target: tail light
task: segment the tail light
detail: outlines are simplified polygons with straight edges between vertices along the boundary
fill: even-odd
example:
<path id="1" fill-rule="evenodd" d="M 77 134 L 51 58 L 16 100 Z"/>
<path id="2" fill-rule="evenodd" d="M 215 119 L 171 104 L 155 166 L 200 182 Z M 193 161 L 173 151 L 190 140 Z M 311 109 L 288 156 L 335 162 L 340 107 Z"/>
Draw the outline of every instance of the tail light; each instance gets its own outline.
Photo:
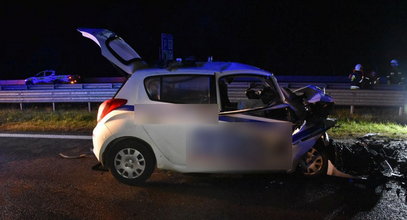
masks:
<path id="1" fill-rule="evenodd" d="M 124 99 L 110 99 L 105 101 L 99 106 L 99 108 L 97 118 L 98 123 L 102 118 L 103 118 L 109 113 L 114 110 L 126 104 L 128 100 Z"/>

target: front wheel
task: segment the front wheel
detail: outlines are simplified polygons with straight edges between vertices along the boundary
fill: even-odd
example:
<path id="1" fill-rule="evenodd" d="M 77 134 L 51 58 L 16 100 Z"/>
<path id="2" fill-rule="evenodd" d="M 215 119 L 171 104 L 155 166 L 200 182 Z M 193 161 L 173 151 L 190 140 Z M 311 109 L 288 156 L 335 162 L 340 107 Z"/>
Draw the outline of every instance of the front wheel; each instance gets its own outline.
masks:
<path id="1" fill-rule="evenodd" d="M 156 160 L 153 152 L 150 147 L 146 144 L 140 141 L 130 139 L 121 141 L 115 145 L 112 149 L 109 154 L 107 163 L 111 173 L 116 179 L 125 184 L 132 185 L 138 185 L 144 183 L 144 181 L 150 177 L 154 170 L 156 165 Z"/>
<path id="2" fill-rule="evenodd" d="M 315 146 L 314 146 L 304 155 L 302 163 L 303 167 L 302 168 L 302 173 L 306 176 L 321 176 L 326 175 L 328 166 L 328 159 L 326 153 L 322 150 Z"/>

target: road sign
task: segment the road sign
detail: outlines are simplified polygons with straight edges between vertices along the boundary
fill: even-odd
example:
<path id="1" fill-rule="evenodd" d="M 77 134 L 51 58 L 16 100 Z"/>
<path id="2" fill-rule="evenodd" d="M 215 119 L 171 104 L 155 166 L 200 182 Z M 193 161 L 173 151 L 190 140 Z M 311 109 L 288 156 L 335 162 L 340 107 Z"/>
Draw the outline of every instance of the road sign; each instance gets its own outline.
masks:
<path id="1" fill-rule="evenodd" d="M 162 61 L 166 61 L 173 60 L 174 55 L 173 52 L 173 38 L 172 34 L 161 33 L 161 49 L 160 58 Z"/>

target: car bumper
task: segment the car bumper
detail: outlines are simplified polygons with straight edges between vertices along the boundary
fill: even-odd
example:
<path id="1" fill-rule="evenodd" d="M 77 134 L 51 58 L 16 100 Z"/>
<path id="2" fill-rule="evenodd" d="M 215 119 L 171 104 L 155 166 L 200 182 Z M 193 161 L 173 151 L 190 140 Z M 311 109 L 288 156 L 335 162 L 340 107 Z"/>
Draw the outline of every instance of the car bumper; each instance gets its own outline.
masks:
<path id="1" fill-rule="evenodd" d="M 102 155 L 107 146 L 109 142 L 109 138 L 113 137 L 111 133 L 104 123 L 98 123 L 94 129 L 93 132 L 92 136 L 93 146 L 93 152 L 96 157 L 99 160 L 97 161 L 103 162 L 102 159 Z"/>

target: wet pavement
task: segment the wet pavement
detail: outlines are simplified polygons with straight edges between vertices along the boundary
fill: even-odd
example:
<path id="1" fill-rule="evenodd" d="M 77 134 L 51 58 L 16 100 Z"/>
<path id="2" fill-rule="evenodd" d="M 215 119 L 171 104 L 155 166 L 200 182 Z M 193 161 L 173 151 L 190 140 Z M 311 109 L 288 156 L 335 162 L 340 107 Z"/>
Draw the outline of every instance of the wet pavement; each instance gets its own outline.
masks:
<path id="1" fill-rule="evenodd" d="M 347 219 L 402 219 L 407 217 L 406 184 L 403 178 L 385 178 L 382 182 L 378 181 L 371 184 L 353 182 L 346 179 L 330 177 L 314 179 L 303 178 L 296 175 L 275 174 L 261 175 L 184 175 L 172 172 L 156 171 L 146 185 L 141 187 L 123 185 L 118 182 L 107 172 L 91 170 L 97 162 L 92 155 L 79 159 L 64 159 L 57 155 L 62 152 L 68 155 L 77 155 L 88 152 L 92 141 L 84 140 L 34 139 L 26 138 L 0 138 L 0 219 L 136 219 L 140 218 L 153 219 L 183 219 L 187 218 L 202 219 Z M 403 164 L 406 142 L 402 140 L 390 140 L 389 143 L 399 147 L 396 163 Z M 337 141 L 342 146 L 353 146 L 358 140 Z M 403 176 L 405 171 L 402 165 L 394 170 Z M 370 143 L 375 143 L 381 140 L 377 139 Z"/>

